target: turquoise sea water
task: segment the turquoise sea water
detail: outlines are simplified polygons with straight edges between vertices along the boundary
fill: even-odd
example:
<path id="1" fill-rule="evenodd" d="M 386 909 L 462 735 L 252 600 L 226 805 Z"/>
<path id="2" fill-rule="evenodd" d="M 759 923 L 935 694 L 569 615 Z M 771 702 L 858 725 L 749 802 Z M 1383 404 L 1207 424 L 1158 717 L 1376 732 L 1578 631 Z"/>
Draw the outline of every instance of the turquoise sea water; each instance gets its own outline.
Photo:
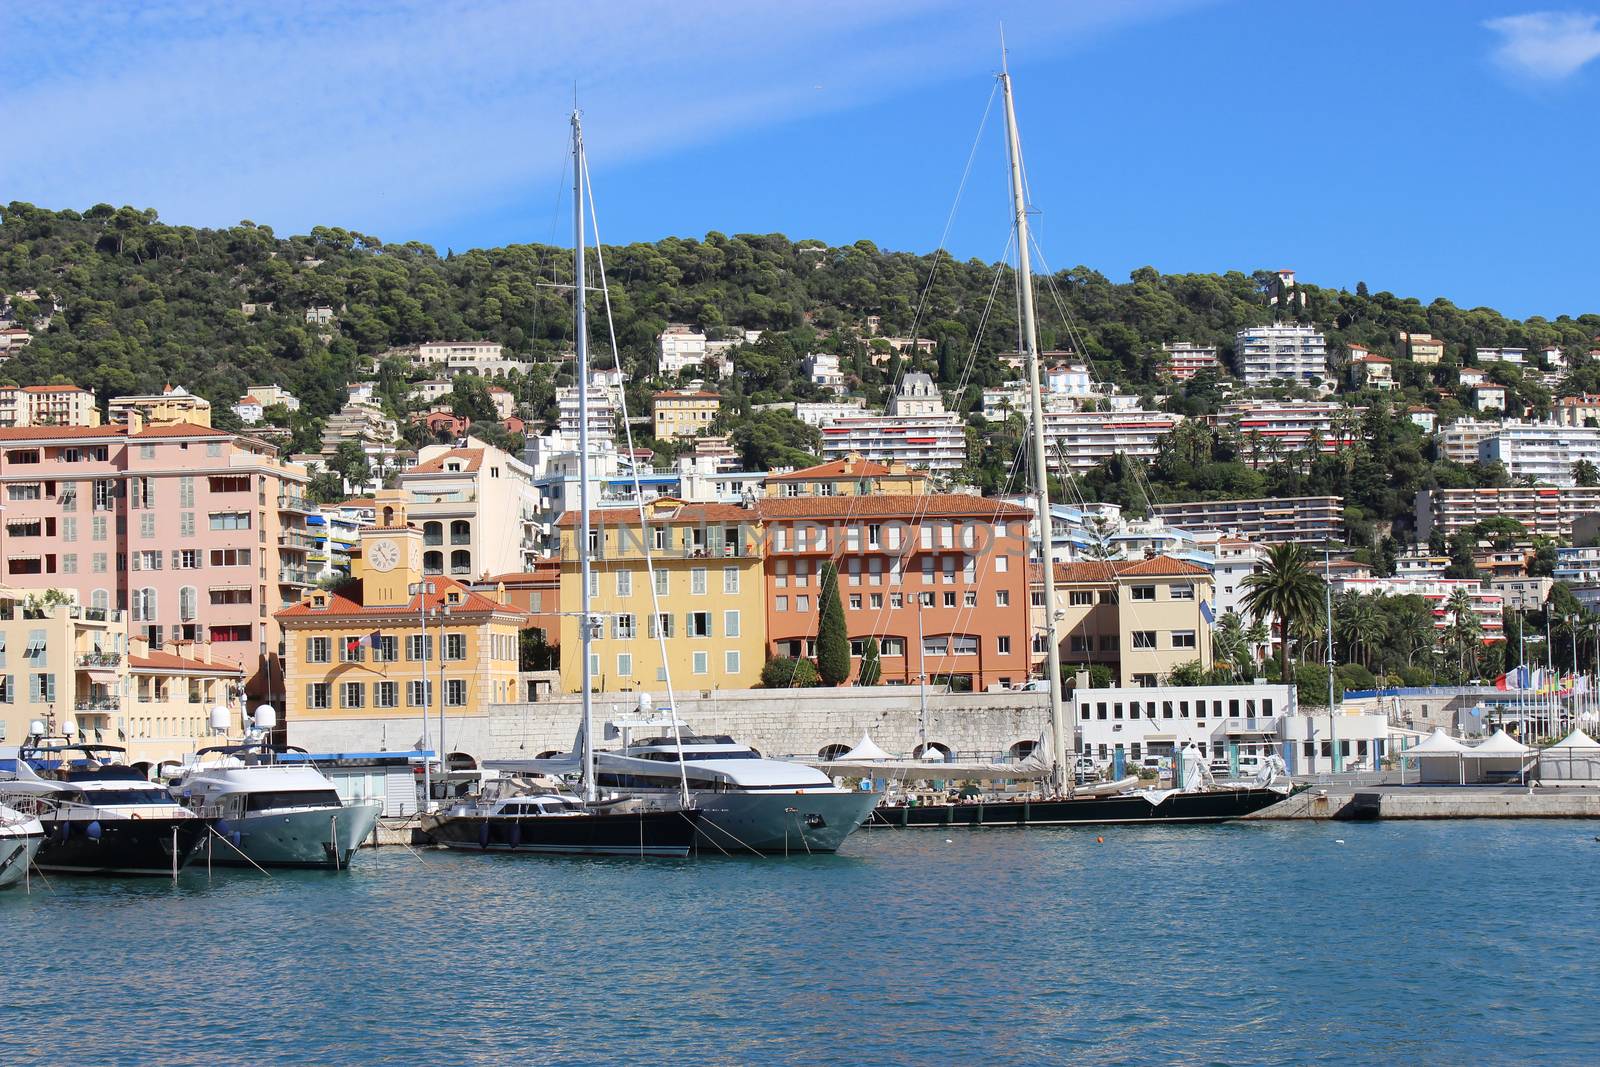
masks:
<path id="1" fill-rule="evenodd" d="M 0 1061 L 8 1064 L 431 1063 L 1333 1063 L 1600 1062 L 1600 1027 L 1593 1008 L 1600 958 L 1590 910 L 1600 847 L 1594 823 L 1480 821 L 858 833 L 833 857 L 648 862 L 381 851 L 361 854 L 347 873 L 186 873 L 178 884 L 60 879 L 0 895 Z"/>

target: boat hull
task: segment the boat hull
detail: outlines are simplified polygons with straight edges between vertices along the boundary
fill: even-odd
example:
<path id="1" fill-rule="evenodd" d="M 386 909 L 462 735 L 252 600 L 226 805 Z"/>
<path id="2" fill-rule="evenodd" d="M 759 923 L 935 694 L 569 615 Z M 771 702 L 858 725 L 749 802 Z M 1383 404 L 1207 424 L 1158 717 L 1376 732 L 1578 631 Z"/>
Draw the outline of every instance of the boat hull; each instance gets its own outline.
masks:
<path id="1" fill-rule="evenodd" d="M 694 791 L 691 795 L 701 816 L 698 826 L 700 849 L 706 852 L 750 852 L 785 855 L 835 852 L 847 837 L 869 819 L 882 794 L 870 792 L 827 792 L 779 793 Z"/>
<path id="2" fill-rule="evenodd" d="M 33 861 L 44 841 L 44 833 L 38 833 L 0 835 L 0 890 L 22 883 L 26 880 L 28 868 Z"/>
<path id="3" fill-rule="evenodd" d="M 381 809 L 378 801 L 352 802 L 341 807 L 287 812 L 269 812 L 218 822 L 217 831 L 225 840 L 209 839 L 209 862 L 218 866 L 345 869 L 356 850 L 371 834 Z"/>
<path id="4" fill-rule="evenodd" d="M 89 820 L 78 818 L 45 821 L 46 837 L 36 859 L 37 868 L 51 874 L 115 875 L 120 876 L 172 876 L 174 872 L 174 846 L 176 842 L 176 869 L 181 870 L 194 856 L 213 820 L 197 817 L 179 818 L 101 819 L 98 838 L 89 835 Z"/>
<path id="5" fill-rule="evenodd" d="M 1137 795 L 1034 801 L 975 802 L 907 807 L 879 807 L 866 825 L 910 828 L 1051 826 L 1132 823 L 1216 823 L 1244 817 L 1285 799 L 1286 793 L 1267 789 L 1225 789 L 1200 792 L 1171 794 L 1156 805 Z"/>
<path id="6" fill-rule="evenodd" d="M 642 810 L 624 813 L 587 813 L 580 815 L 504 815 L 448 814 L 424 821 L 424 828 L 436 844 L 452 849 L 473 851 L 650 857 L 681 857 L 689 855 L 695 844 L 699 811 Z"/>

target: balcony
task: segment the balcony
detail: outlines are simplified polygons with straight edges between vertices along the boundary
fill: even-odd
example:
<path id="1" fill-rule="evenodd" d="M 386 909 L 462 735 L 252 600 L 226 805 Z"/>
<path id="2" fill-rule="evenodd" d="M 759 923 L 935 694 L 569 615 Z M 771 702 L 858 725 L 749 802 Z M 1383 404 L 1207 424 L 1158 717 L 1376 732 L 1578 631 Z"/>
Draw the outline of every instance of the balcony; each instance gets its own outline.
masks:
<path id="1" fill-rule="evenodd" d="M 88 622 L 115 623 L 122 623 L 124 612 L 120 609 L 90 607 L 79 605 L 70 605 L 69 610 L 69 617 L 76 620 Z"/>
<path id="2" fill-rule="evenodd" d="M 282 584 L 307 586 L 314 585 L 317 579 L 315 575 L 309 570 L 304 568 L 284 567 L 279 570 L 279 583 Z"/>
<path id="3" fill-rule="evenodd" d="M 309 550 L 320 547 L 321 539 L 312 537 L 306 534 L 293 531 L 285 531 L 280 533 L 278 540 L 278 547 L 299 550 Z"/>
<path id="4" fill-rule="evenodd" d="M 316 505 L 308 501 L 303 495 L 287 494 L 280 494 L 277 499 L 277 508 L 282 511 L 292 511 L 307 514 L 317 513 L 319 509 Z"/>
<path id="5" fill-rule="evenodd" d="M 120 699 L 114 696 L 101 696 L 92 695 L 77 697 L 74 703 L 74 710 L 79 714 L 114 713 L 120 710 L 121 706 Z"/>
<path id="6" fill-rule="evenodd" d="M 78 654 L 76 661 L 78 667 L 87 668 L 114 668 L 120 665 L 122 661 L 121 653 L 101 651 L 90 651 Z"/>

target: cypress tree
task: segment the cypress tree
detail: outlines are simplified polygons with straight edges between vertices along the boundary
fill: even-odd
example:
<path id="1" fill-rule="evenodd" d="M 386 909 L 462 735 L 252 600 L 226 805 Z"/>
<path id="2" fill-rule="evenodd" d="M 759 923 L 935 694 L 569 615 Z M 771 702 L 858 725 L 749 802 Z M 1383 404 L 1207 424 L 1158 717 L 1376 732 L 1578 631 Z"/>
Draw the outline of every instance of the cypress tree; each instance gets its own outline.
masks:
<path id="1" fill-rule="evenodd" d="M 881 674 L 880 651 L 879 644 L 875 636 L 869 636 L 865 642 L 858 680 L 858 684 L 864 686 L 870 686 L 878 684 Z"/>
<path id="2" fill-rule="evenodd" d="M 824 562 L 822 566 L 817 649 L 817 667 L 824 686 L 838 686 L 849 678 L 851 667 L 850 649 L 845 619 L 839 592 L 836 566 L 831 562 Z"/>

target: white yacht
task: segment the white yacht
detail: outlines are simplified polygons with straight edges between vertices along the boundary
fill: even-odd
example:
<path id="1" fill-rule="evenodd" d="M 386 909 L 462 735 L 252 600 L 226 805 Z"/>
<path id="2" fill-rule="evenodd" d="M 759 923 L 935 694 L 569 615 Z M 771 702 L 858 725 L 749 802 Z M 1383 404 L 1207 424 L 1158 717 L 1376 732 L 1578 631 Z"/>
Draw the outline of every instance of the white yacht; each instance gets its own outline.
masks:
<path id="1" fill-rule="evenodd" d="M 601 789 L 633 797 L 648 805 L 670 806 L 680 802 L 685 787 L 699 815 L 697 843 L 700 854 L 752 852 L 786 854 L 832 852 L 869 818 L 881 794 L 841 787 L 817 768 L 766 757 L 726 735 L 671 734 L 671 722 L 650 721 L 612 723 L 623 731 L 621 748 L 594 752 L 597 783 Z M 573 753 L 540 761 L 487 761 L 487 768 L 561 776 L 577 773 L 581 740 Z M 665 731 L 638 741 L 630 740 L 628 734 L 639 725 Z"/>
<path id="2" fill-rule="evenodd" d="M 45 832 L 41 821 L 34 815 L 20 812 L 10 807 L 0 806 L 0 890 L 21 883 L 26 877 L 28 869 L 44 840 Z"/>
<path id="3" fill-rule="evenodd" d="M 342 801 L 332 782 L 313 766 L 276 762 L 276 752 L 260 740 L 243 744 L 202 749 L 169 785 L 172 796 L 196 812 L 216 819 L 216 831 L 228 844 L 217 844 L 212 851 L 212 863 L 228 866 L 347 868 L 352 855 L 372 832 L 380 813 L 381 801 Z"/>

